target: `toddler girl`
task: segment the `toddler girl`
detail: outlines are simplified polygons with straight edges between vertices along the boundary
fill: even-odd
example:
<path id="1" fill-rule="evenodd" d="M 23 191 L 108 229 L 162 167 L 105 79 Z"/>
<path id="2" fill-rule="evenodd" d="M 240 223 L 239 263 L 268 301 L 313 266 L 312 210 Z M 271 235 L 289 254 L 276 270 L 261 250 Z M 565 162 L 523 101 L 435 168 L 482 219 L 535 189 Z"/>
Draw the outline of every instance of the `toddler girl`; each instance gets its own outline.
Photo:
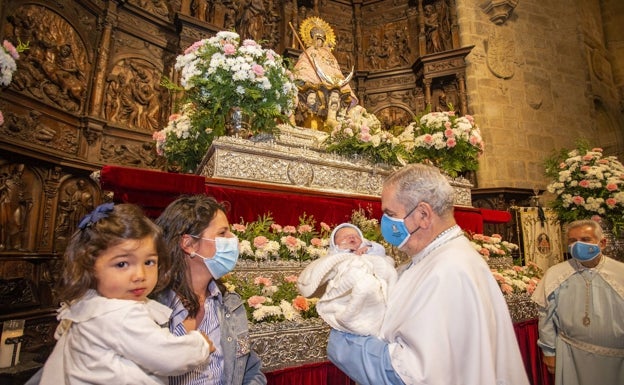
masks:
<path id="1" fill-rule="evenodd" d="M 63 301 L 57 317 L 60 322 L 55 334 L 58 341 L 44 367 L 40 384 L 134 384 L 165 384 L 169 375 L 183 373 L 208 360 L 213 347 L 211 341 L 200 332 L 192 331 L 184 336 L 173 336 L 166 327 L 172 309 L 146 297 L 156 288 L 168 284 L 170 260 L 164 251 L 161 231 L 136 205 L 107 203 L 99 206 L 81 221 L 71 239 L 64 255 L 64 265 L 58 293 L 59 299 Z"/>

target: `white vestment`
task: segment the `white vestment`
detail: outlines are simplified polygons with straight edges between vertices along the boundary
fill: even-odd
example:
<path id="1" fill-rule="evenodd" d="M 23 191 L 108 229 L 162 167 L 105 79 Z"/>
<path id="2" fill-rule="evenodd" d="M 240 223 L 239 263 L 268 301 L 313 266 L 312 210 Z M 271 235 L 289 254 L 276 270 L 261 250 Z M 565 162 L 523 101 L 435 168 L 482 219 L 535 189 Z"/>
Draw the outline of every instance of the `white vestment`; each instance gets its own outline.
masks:
<path id="1" fill-rule="evenodd" d="M 549 268 L 535 290 L 532 298 L 538 305 L 540 315 L 538 344 L 547 356 L 556 355 L 555 385 L 581 385 L 624 384 L 624 264 L 605 256 L 596 268 L 585 268 L 575 260 L 565 261 Z M 583 320 L 587 310 L 589 325 L 584 325 Z"/>
<path id="2" fill-rule="evenodd" d="M 386 315 L 381 328 L 381 337 L 388 342 L 392 366 L 406 384 L 449 385 L 529 385 L 528 380 L 507 306 L 499 286 L 495 281 L 486 262 L 472 247 L 460 228 L 456 226 L 445 233 L 412 258 L 412 262 L 400 275 L 390 292 Z"/>

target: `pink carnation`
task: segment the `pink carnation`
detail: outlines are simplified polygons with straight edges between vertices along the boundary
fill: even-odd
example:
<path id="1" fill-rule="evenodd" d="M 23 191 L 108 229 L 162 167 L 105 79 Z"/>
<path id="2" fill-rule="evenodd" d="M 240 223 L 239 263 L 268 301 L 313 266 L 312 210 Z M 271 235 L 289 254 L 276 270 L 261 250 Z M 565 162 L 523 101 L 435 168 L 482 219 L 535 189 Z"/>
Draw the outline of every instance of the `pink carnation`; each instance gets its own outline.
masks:
<path id="1" fill-rule="evenodd" d="M 247 302 L 250 307 L 257 308 L 267 301 L 267 298 L 263 296 L 259 296 L 256 295 L 252 296 L 247 300 Z"/>
<path id="2" fill-rule="evenodd" d="M 284 277 L 285 282 L 292 283 L 296 283 L 298 279 L 298 276 L 296 275 L 289 275 Z"/>
<path id="3" fill-rule="evenodd" d="M 311 245 L 315 246 L 316 247 L 321 247 L 323 245 L 323 241 L 320 239 L 316 237 L 310 240 Z"/>
<path id="4" fill-rule="evenodd" d="M 270 226 L 273 231 L 278 232 L 276 233 L 282 232 L 282 226 L 278 224 L 274 223 Z"/>
<path id="5" fill-rule="evenodd" d="M 580 182 L 578 183 L 580 187 L 587 188 L 589 187 L 590 183 L 588 180 L 580 180 L 582 181 L 578 181 Z"/>
<path id="6" fill-rule="evenodd" d="M 189 47 L 184 51 L 184 54 L 188 54 L 195 51 L 204 45 L 204 41 L 200 40 L 195 42 Z"/>
<path id="7" fill-rule="evenodd" d="M 426 134 L 423 139 L 426 144 L 431 144 L 433 143 L 433 139 L 432 135 L 428 134 Z"/>
<path id="8" fill-rule="evenodd" d="M 229 43 L 226 43 L 223 47 L 224 54 L 227 55 L 231 55 L 235 54 L 236 50 L 236 48 L 233 44 Z"/>
<path id="9" fill-rule="evenodd" d="M 453 138 L 449 138 L 446 144 L 447 148 L 452 148 L 456 146 L 456 140 Z"/>
<path id="10" fill-rule="evenodd" d="M 285 238 L 284 243 L 287 247 L 292 248 L 296 247 L 298 244 L 298 239 L 292 236 L 288 236 L 286 237 Z"/>
<path id="11" fill-rule="evenodd" d="M 241 232 L 245 232 L 246 230 L 246 226 L 242 224 L 233 224 L 232 227 L 235 230 Z"/>
<path id="12" fill-rule="evenodd" d="M 298 228 L 298 232 L 301 234 L 309 233 L 312 232 L 313 228 L 309 225 L 300 225 Z"/>
<path id="13" fill-rule="evenodd" d="M 613 198 L 607 198 L 605 201 L 605 202 L 608 206 L 612 208 L 613 207 L 617 204 L 617 201 Z"/>
<path id="14" fill-rule="evenodd" d="M 614 183 L 609 183 L 606 185 L 606 189 L 609 191 L 614 191 L 618 190 L 618 185 Z"/>
<path id="15" fill-rule="evenodd" d="M 268 239 L 264 236 L 258 236 L 254 238 L 253 243 L 256 248 L 261 248 L 267 245 L 268 243 Z"/>
<path id="16" fill-rule="evenodd" d="M 6 51 L 11 55 L 13 59 L 18 60 L 19 58 L 19 54 L 17 50 L 13 44 L 6 40 L 3 41 L 3 46 Z"/>
<path id="17" fill-rule="evenodd" d="M 294 226 L 288 225 L 289 226 L 284 226 L 282 231 L 285 233 L 292 233 L 290 234 L 296 233 L 296 228 Z"/>
<path id="18" fill-rule="evenodd" d="M 500 285 L 501 289 L 504 294 L 509 294 L 513 293 L 513 287 L 509 285 L 504 283 Z"/>
<path id="19" fill-rule="evenodd" d="M 370 142 L 372 138 L 372 136 L 368 133 L 360 133 L 360 137 L 359 139 L 363 142 Z"/>
<path id="20" fill-rule="evenodd" d="M 293 307 L 297 310 L 301 311 L 305 311 L 309 310 L 309 305 L 308 300 L 304 297 L 300 295 L 293 300 Z"/>
<path id="21" fill-rule="evenodd" d="M 259 276 L 254 279 L 254 284 L 259 285 L 268 286 L 272 286 L 272 280 L 269 278 Z"/>
<path id="22" fill-rule="evenodd" d="M 322 230 L 326 231 L 330 231 L 331 229 L 331 228 L 327 223 L 323 222 L 321 222 L 320 225 Z"/>
<path id="23" fill-rule="evenodd" d="M 256 76 L 260 77 L 264 76 L 265 71 L 263 67 L 262 66 L 258 64 L 255 64 L 252 66 L 252 70 Z"/>
<path id="24" fill-rule="evenodd" d="M 577 195 L 577 196 L 572 197 L 572 202 L 577 205 L 581 205 L 585 203 L 585 201 L 583 197 Z"/>

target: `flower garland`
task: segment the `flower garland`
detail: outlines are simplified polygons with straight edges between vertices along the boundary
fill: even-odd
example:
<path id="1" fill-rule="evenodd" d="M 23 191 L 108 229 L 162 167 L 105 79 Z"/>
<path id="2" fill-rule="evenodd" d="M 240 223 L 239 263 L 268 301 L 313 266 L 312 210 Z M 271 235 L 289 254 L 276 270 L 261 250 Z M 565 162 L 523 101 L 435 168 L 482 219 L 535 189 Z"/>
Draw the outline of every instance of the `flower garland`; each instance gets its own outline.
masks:
<path id="1" fill-rule="evenodd" d="M 296 285 L 298 277 L 294 275 L 282 275 L 272 278 L 259 275 L 252 279 L 245 279 L 234 274 L 229 274 L 222 280 L 228 291 L 238 293 L 243 299 L 249 321 L 253 323 L 264 322 L 297 321 L 319 317 L 315 306 L 319 298 L 305 298 L 299 294 Z"/>
<path id="2" fill-rule="evenodd" d="M 492 234 L 490 237 L 482 234 L 475 234 L 465 233 L 469 239 L 471 244 L 487 262 L 491 258 L 499 258 L 508 257 L 513 258 L 512 252 L 519 249 L 519 245 L 506 241 L 502 240 L 502 236 L 498 234 Z"/>
<path id="3" fill-rule="evenodd" d="M 532 295 L 543 274 L 540 268 L 534 263 L 530 262 L 525 266 L 514 266 L 510 268 L 502 269 L 491 269 L 492 274 L 499 285 L 504 295 L 517 294 L 525 294 Z"/>
<path id="4" fill-rule="evenodd" d="M 325 142 L 327 151 L 343 155 L 360 156 L 374 163 L 385 163 L 395 166 L 402 166 L 408 163 L 431 163 L 450 176 L 455 177 L 465 172 L 478 170 L 479 165 L 478 160 L 484 149 L 484 145 L 480 131 L 472 116 L 468 115 L 457 117 L 453 111 L 427 113 L 406 127 L 396 127 L 390 131 L 382 130 L 380 121 L 361 107 L 356 107 L 345 116 L 338 119 L 338 124 L 333 126 L 329 136 Z"/>
<path id="5" fill-rule="evenodd" d="M 274 221 L 270 213 L 258 217 L 257 221 L 252 222 L 233 224 L 232 231 L 240 240 L 239 250 L 241 259 L 261 262 L 281 260 L 306 261 L 317 259 L 327 254 L 331 229 L 329 225 L 323 222 L 320 223 L 320 230 L 316 230 L 316 222 L 314 218 L 305 214 L 299 217 L 299 224 L 282 226 Z"/>
<path id="6" fill-rule="evenodd" d="M 202 159 L 212 141 L 219 136 L 226 135 L 226 120 L 232 109 L 237 108 L 252 119 L 249 134 L 254 135 L 260 133 L 277 133 L 276 122 L 287 122 L 295 106 L 297 94 L 297 89 L 290 72 L 281 56 L 272 50 L 262 48 L 256 41 L 248 39 L 240 43 L 240 37 L 236 32 L 220 31 L 213 37 L 194 42 L 182 55 L 177 56 L 175 69 L 180 72 L 180 87 L 166 81 L 162 84 L 170 89 L 185 91 L 186 100 L 181 115 L 187 116 L 190 125 L 184 130 L 185 134 L 179 136 L 177 131 L 169 127 L 178 117 L 175 113 L 166 129 L 154 134 L 154 138 L 161 149 L 161 153 L 171 163 L 179 164 L 183 171 L 192 171 Z M 189 140 L 195 141 L 192 145 L 187 144 Z M 193 146 L 193 151 L 189 151 L 189 146 Z"/>
<path id="7" fill-rule="evenodd" d="M 562 222 L 569 222 L 580 219 L 591 219 L 601 222 L 608 222 L 617 236 L 624 227 L 624 192 L 622 188 L 624 184 L 624 165 L 613 156 L 604 156 L 602 148 L 591 148 L 585 143 L 580 142 L 575 150 L 561 152 L 553 156 L 546 161 L 546 174 L 552 178 L 552 182 L 547 186 L 547 190 L 556 195 L 555 199 L 551 202 L 551 206 Z"/>

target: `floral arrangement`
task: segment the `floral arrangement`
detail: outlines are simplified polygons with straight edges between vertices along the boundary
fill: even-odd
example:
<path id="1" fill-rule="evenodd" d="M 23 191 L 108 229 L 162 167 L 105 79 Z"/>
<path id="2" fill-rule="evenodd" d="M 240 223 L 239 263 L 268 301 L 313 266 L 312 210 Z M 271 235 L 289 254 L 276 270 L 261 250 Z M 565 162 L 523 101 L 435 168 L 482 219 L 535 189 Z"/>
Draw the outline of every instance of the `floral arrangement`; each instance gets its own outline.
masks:
<path id="1" fill-rule="evenodd" d="M 444 112 L 431 112 L 421 117 L 418 121 L 408 125 L 407 130 L 413 130 L 414 135 L 413 146 L 411 142 L 406 143 L 406 149 L 411 153 L 410 162 L 430 162 L 452 177 L 456 177 L 461 173 L 478 170 L 478 159 L 484 149 L 484 144 L 478 127 L 475 123 L 473 117 L 469 115 L 458 117 L 452 110 Z"/>
<path id="2" fill-rule="evenodd" d="M 244 223 L 232 224 L 232 232 L 237 235 L 240 241 L 239 249 L 241 260 L 266 261 L 286 260 L 303 262 L 316 259 L 327 254 L 331 230 L 330 226 L 323 222 L 320 223 L 320 231 L 316 227 L 316 222 L 314 218 L 305 214 L 299 217 L 299 224 L 282 226 L 274 221 L 270 213 L 258 217 L 257 221 Z"/>
<path id="3" fill-rule="evenodd" d="M 525 294 L 532 295 L 543 274 L 540 268 L 535 263 L 530 262 L 525 266 L 512 266 L 511 268 L 499 269 L 492 269 L 491 271 L 495 279 L 499 285 L 504 295 L 517 294 Z"/>
<path id="4" fill-rule="evenodd" d="M 181 118 L 175 113 L 166 129 L 154 134 L 157 145 L 169 162 L 180 164 L 184 171 L 193 170 L 205 154 L 211 142 L 216 138 L 227 134 L 226 120 L 233 109 L 239 109 L 241 113 L 252 118 L 248 134 L 268 133 L 273 134 L 277 132 L 276 124 L 280 121 L 286 123 L 296 104 L 297 89 L 290 72 L 281 56 L 270 49 L 264 49 L 256 41 L 248 39 L 240 43 L 240 37 L 236 32 L 220 31 L 213 37 L 194 42 L 182 55 L 177 57 L 175 69 L 179 71 L 181 88 L 166 80 L 163 85 L 171 89 L 184 91 L 186 104 L 180 115 L 186 115 L 190 124 L 176 130 L 169 127 L 171 122 Z M 195 141 L 193 151 L 189 151 L 189 140 Z"/>
<path id="5" fill-rule="evenodd" d="M 373 163 L 381 162 L 396 166 L 400 166 L 410 163 L 429 163 L 435 165 L 451 177 L 456 177 L 460 174 L 478 169 L 478 159 L 484 149 L 484 144 L 478 127 L 470 114 L 458 118 L 453 111 L 428 113 L 417 119 L 406 127 L 396 127 L 390 131 L 382 130 L 378 118 L 365 111 L 357 110 L 340 119 L 326 140 L 327 151 L 345 155 L 360 155 Z"/>
<path id="6" fill-rule="evenodd" d="M 563 150 L 558 154 L 551 156 L 546 162 L 546 175 L 552 178 L 552 182 L 547 186 L 547 190 L 557 196 L 550 204 L 562 222 L 569 222 L 579 219 L 593 219 L 599 222 L 605 222 L 612 227 L 614 234 L 618 235 L 624 226 L 624 192 L 622 188 L 624 181 L 624 165 L 613 156 L 604 157 L 602 148 L 591 148 L 585 143 L 579 142 L 577 148 L 570 151 Z"/>
<path id="7" fill-rule="evenodd" d="M 223 278 L 223 283 L 229 291 L 238 293 L 243 298 L 249 321 L 253 323 L 265 322 L 296 321 L 318 317 L 315 306 L 318 300 L 317 298 L 305 298 L 299 294 L 296 285 L 297 275 L 280 275 L 273 277 L 256 276 L 252 279 L 246 279 L 232 273 Z"/>
<path id="8" fill-rule="evenodd" d="M 389 131 L 382 130 L 380 121 L 374 114 L 367 112 L 362 106 L 354 106 L 346 116 L 339 117 L 337 121 L 330 125 L 330 133 L 325 141 L 326 151 L 344 155 L 357 155 L 373 163 L 385 163 L 391 165 L 405 165 L 407 156 L 404 148 L 401 144 L 401 138 L 395 136 Z"/>
<path id="9" fill-rule="evenodd" d="M 29 48 L 27 44 L 20 42 L 16 48 L 11 42 L 4 40 L 2 44 L 2 49 L 0 49 L 0 86 L 7 86 L 11 83 L 13 75 L 17 68 L 16 60 L 20 59 L 18 54 Z M 4 116 L 0 110 L 0 125 L 4 125 Z"/>
<path id="10" fill-rule="evenodd" d="M 497 234 L 493 234 L 489 236 L 481 234 L 475 234 L 465 233 L 469 239 L 471 244 L 487 262 L 491 258 L 499 258 L 508 257 L 513 258 L 513 252 L 519 249 L 519 245 L 503 240 L 501 235 Z"/>

